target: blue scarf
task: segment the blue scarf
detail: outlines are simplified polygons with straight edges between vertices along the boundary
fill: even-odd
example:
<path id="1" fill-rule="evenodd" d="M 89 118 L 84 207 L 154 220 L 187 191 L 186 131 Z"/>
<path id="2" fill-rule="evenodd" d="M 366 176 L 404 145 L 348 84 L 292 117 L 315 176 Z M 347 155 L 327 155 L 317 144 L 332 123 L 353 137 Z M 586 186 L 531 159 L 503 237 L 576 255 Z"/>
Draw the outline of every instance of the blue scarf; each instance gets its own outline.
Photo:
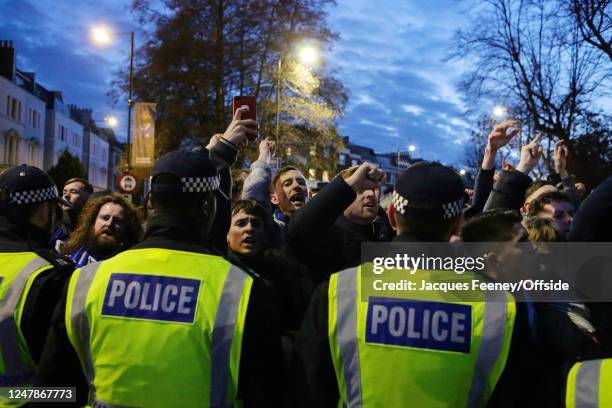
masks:
<path id="1" fill-rule="evenodd" d="M 85 246 L 82 246 L 68 257 L 75 263 L 77 268 L 85 266 L 92 263 L 100 261 L 94 257 L 87 249 Z"/>

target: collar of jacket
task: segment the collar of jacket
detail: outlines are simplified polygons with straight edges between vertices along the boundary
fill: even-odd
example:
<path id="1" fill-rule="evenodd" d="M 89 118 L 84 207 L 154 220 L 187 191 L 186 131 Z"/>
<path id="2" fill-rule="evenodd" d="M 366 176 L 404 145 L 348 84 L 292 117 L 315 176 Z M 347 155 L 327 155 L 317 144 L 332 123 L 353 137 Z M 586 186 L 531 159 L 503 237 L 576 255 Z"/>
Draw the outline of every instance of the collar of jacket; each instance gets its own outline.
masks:
<path id="1" fill-rule="evenodd" d="M 372 223 L 366 224 L 359 224 L 352 221 L 343 215 L 339 216 L 334 224 L 337 227 L 343 230 L 348 232 L 366 237 L 369 239 L 374 239 L 374 228 Z"/>
<path id="2" fill-rule="evenodd" d="M 172 217 L 161 214 L 155 216 L 148 222 L 144 240 L 145 241 L 155 238 L 161 238 L 193 244 L 201 244 L 201 240 L 200 231 L 192 225 L 186 224 Z"/>
<path id="3" fill-rule="evenodd" d="M 276 208 L 273 214 L 274 220 L 277 224 L 280 224 L 284 226 L 289 223 L 290 218 L 286 215 L 285 215 L 280 209 Z"/>
<path id="4" fill-rule="evenodd" d="M 41 249 L 48 249 L 49 247 L 50 234 L 28 222 L 16 224 L 11 221 L 5 216 L 0 216 L 0 235 L 5 237 L 10 240 L 15 241 L 19 241 L 27 243 L 35 248 L 37 247 Z"/>

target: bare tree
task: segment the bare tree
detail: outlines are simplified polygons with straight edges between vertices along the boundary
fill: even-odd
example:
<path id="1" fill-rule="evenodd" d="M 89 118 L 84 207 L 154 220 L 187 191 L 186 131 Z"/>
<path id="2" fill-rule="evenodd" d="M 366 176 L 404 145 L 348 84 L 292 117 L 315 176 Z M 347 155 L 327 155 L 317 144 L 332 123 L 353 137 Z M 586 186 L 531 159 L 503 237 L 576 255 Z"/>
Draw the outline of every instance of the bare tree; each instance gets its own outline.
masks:
<path id="1" fill-rule="evenodd" d="M 570 10 L 574 17 L 583 40 L 605 53 L 612 63 L 612 1 L 608 0 L 572 0 L 570 4 Z"/>
<path id="2" fill-rule="evenodd" d="M 461 86 L 468 100 L 481 99 L 512 101 L 523 118 L 536 131 L 542 132 L 550 138 L 571 139 L 575 133 L 577 120 L 590 108 L 592 101 L 600 95 L 606 83 L 607 73 L 601 68 L 603 55 L 583 41 L 580 30 L 567 15 L 563 15 L 556 0 L 486 0 L 478 3 L 471 12 L 472 18 L 469 26 L 456 34 L 456 47 L 452 57 L 468 60 L 472 68 L 463 79 Z"/>

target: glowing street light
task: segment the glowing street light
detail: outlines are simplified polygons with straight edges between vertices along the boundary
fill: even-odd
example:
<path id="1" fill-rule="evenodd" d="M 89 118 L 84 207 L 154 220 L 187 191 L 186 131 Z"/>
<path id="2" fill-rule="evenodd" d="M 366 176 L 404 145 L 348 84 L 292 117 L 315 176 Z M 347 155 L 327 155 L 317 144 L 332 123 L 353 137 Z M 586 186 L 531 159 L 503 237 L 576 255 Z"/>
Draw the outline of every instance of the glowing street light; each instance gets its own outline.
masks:
<path id="1" fill-rule="evenodd" d="M 128 100 L 127 137 L 126 150 L 127 148 L 127 170 L 130 171 L 131 153 L 131 122 L 132 100 L 133 72 L 134 50 L 134 32 L 110 32 L 107 28 L 100 26 L 92 27 L 92 36 L 95 42 L 102 45 L 108 45 L 110 42 L 111 36 L 122 35 L 130 35 L 130 63 L 129 68 L 128 91 Z M 115 124 L 118 123 L 115 118 Z M 110 127 L 114 126 L 109 123 Z"/>
<path id="2" fill-rule="evenodd" d="M 507 114 L 507 110 L 505 107 L 498 105 L 496 106 L 495 106 L 492 112 L 492 115 L 497 118 L 499 119 L 503 117 Z"/>
<path id="3" fill-rule="evenodd" d="M 104 117 L 104 119 L 105 123 L 109 126 L 113 128 L 117 126 L 118 124 L 118 120 L 115 116 L 111 115 Z"/>
<path id="4" fill-rule="evenodd" d="M 306 65 L 315 65 L 319 60 L 319 55 L 320 53 L 318 48 L 312 45 L 304 45 L 299 48 L 297 53 L 299 61 Z M 277 84 L 276 107 L 276 132 L 277 144 L 280 139 L 280 106 L 282 91 L 282 64 L 283 56 L 278 58 L 277 73 L 278 80 Z"/>
<path id="5" fill-rule="evenodd" d="M 409 152 L 415 152 L 416 150 L 416 145 L 412 144 L 411 143 L 408 147 Z"/>
<path id="6" fill-rule="evenodd" d="M 466 174 L 466 170 L 465 169 L 461 169 L 459 172 L 461 176 L 464 176 Z"/>
<path id="7" fill-rule="evenodd" d="M 110 43 L 111 39 L 111 32 L 105 27 L 100 26 L 96 26 L 91 29 L 91 32 L 93 40 L 97 43 L 104 45 Z"/>
<path id="8" fill-rule="evenodd" d="M 317 48 L 311 45 L 302 46 L 299 51 L 298 55 L 301 62 L 307 65 L 313 65 L 317 63 L 319 59 L 319 52 Z"/>

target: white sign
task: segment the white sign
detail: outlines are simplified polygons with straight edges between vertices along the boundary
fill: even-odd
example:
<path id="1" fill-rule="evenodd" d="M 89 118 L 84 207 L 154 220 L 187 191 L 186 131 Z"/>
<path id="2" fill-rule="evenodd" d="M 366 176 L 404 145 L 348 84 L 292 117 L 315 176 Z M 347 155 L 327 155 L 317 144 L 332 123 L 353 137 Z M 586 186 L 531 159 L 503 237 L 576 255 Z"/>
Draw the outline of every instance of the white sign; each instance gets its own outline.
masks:
<path id="1" fill-rule="evenodd" d="M 123 174 L 119 180 L 119 187 L 123 192 L 128 193 L 133 193 L 137 188 L 137 179 L 132 174 L 126 173 L 124 174 Z"/>

